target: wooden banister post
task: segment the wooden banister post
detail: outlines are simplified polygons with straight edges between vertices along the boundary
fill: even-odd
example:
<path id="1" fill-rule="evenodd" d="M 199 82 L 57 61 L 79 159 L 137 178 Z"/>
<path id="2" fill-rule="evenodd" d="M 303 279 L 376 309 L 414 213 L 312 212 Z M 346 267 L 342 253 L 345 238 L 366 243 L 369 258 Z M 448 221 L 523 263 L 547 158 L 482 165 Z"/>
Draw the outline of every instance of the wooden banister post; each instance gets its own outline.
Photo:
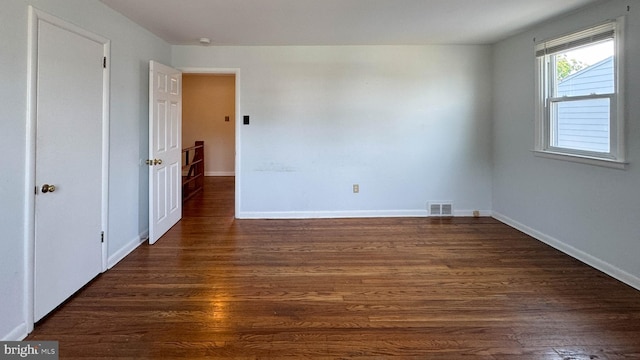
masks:
<path id="1" fill-rule="evenodd" d="M 198 166 L 198 170 L 197 172 L 200 176 L 197 181 L 197 187 L 201 189 L 204 185 L 205 160 L 205 155 L 204 151 L 205 149 L 204 145 L 204 141 L 196 141 L 195 143 L 196 147 L 199 146 L 203 146 L 201 147 L 196 149 L 196 157 L 198 157 L 201 162 L 196 166 Z"/>

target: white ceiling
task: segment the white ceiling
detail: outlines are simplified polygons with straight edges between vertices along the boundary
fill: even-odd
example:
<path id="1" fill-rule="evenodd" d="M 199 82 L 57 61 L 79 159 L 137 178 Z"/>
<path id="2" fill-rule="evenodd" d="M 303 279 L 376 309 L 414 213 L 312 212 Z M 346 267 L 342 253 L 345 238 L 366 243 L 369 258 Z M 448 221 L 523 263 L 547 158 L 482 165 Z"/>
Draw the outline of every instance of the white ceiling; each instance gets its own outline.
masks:
<path id="1" fill-rule="evenodd" d="M 119 12 L 171 44 L 181 45 L 197 44 L 200 37 L 209 37 L 212 45 L 391 45 L 450 44 L 489 44 L 505 38 L 538 23 L 569 12 L 585 5 L 605 0 L 100 0 L 105 4 Z"/>

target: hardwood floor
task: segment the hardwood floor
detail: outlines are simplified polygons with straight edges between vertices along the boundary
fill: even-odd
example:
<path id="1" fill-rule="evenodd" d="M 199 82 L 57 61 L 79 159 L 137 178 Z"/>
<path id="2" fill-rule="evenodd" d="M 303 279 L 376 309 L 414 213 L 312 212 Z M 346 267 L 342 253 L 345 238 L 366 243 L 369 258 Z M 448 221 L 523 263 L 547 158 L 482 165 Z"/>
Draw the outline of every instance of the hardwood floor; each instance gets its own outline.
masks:
<path id="1" fill-rule="evenodd" d="M 99 277 L 40 324 L 27 340 L 59 340 L 61 359 L 93 358 L 274 359 L 618 359 L 640 358 L 640 291 L 633 289 L 489 217 L 440 220 L 425 218 L 288 220 L 233 220 L 233 178 L 207 178 L 204 191 L 185 204 L 183 220 L 153 246 L 144 244 L 109 271 Z"/>

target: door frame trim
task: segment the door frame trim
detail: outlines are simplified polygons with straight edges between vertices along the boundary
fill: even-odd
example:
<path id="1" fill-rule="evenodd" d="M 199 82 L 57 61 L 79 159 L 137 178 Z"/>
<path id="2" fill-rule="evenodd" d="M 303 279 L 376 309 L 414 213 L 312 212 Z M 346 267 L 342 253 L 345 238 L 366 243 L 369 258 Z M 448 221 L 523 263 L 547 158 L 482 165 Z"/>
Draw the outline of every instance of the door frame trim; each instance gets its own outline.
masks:
<path id="1" fill-rule="evenodd" d="M 241 117 L 241 93 L 240 89 L 241 83 L 241 72 L 240 68 L 224 68 L 192 67 L 178 67 L 176 68 L 184 73 L 182 74 L 207 74 L 230 75 L 235 75 L 235 166 L 234 172 L 235 174 L 235 193 L 234 218 L 240 213 L 241 195 L 241 140 L 241 130 L 242 126 Z"/>
<path id="2" fill-rule="evenodd" d="M 24 263 L 24 316 L 28 334 L 34 329 L 35 244 L 35 194 L 37 109 L 38 34 L 39 21 L 43 21 L 72 32 L 99 43 L 103 44 L 103 53 L 107 60 L 106 66 L 103 70 L 102 138 L 102 156 L 101 223 L 104 239 L 102 246 L 102 273 L 107 269 L 108 229 L 109 150 L 110 88 L 110 40 L 28 5 L 27 66 L 26 132 L 25 170 L 24 249 L 25 258 Z"/>

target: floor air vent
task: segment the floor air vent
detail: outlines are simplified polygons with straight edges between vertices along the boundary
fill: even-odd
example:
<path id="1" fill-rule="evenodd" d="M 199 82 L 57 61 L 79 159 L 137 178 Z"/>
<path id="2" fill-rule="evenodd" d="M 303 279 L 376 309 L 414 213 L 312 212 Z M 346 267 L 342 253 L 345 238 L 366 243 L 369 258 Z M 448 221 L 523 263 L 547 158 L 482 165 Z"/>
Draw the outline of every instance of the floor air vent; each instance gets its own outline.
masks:
<path id="1" fill-rule="evenodd" d="M 453 215 L 453 207 L 452 203 L 430 203 L 429 206 L 429 216 L 436 217 L 452 217 Z"/>

